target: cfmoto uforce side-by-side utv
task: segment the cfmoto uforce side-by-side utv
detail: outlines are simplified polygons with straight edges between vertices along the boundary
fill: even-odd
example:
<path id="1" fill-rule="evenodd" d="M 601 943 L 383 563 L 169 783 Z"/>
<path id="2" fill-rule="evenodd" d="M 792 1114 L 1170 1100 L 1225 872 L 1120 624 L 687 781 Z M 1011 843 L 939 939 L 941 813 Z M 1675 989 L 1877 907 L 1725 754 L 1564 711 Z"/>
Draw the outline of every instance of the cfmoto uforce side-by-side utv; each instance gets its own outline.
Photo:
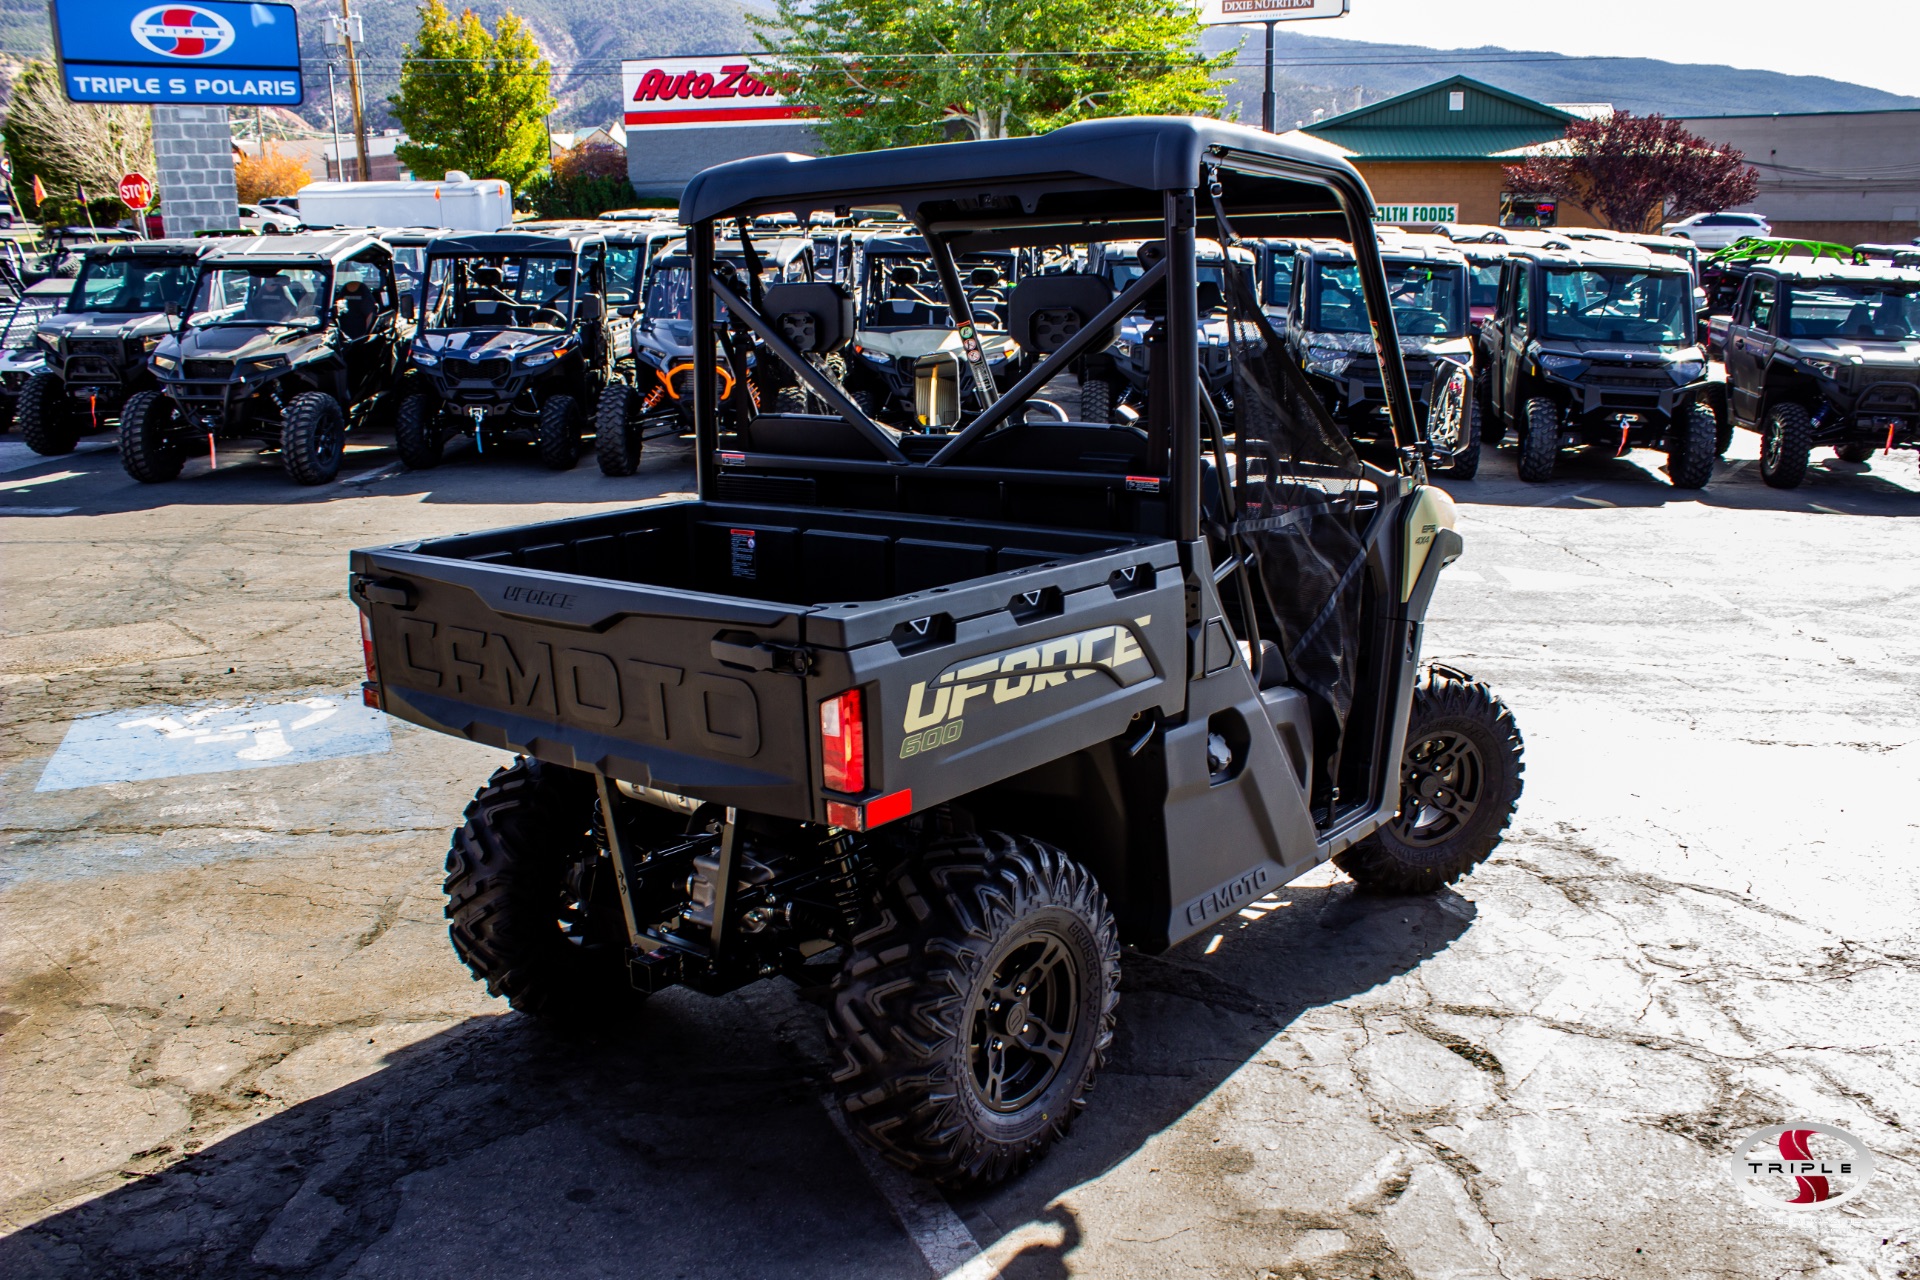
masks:
<path id="1" fill-rule="evenodd" d="M 1351 244 L 1319 239 L 1299 244 L 1285 331 L 1289 349 L 1333 417 L 1355 442 L 1392 448 L 1397 434 Z M 1381 245 L 1407 379 L 1415 400 L 1415 414 L 1424 418 L 1436 393 L 1463 376 L 1472 384 L 1472 342 L 1469 329 L 1470 271 L 1464 257 L 1450 246 L 1415 245 L 1395 236 Z M 1440 465 L 1449 478 L 1470 479 L 1477 473 L 1480 450 L 1478 415 L 1468 396 L 1463 419 L 1445 439 L 1451 453 Z"/>
<path id="2" fill-rule="evenodd" d="M 480 980 L 523 1011 L 601 1021 L 676 983 L 717 994 L 764 977 L 833 982 L 829 1018 L 839 1097 L 853 1131 L 904 1168 L 956 1186 L 1000 1181 L 1038 1157 L 1073 1121 L 1114 1037 L 1121 945 L 1158 952 L 1192 937 L 1330 857 L 1373 891 L 1430 892 L 1468 872 L 1496 846 L 1521 793 L 1522 748 L 1514 720 L 1487 686 L 1450 667 L 1419 665 L 1423 620 L 1442 568 L 1461 552 L 1448 497 L 1424 482 L 1427 452 L 1403 372 L 1365 186 L 1345 161 L 1239 125 L 1204 119 L 1117 119 L 1071 125 L 1045 135 L 822 158 L 760 157 L 707 169 L 685 188 L 694 333 L 712 335 L 719 312 L 831 406 L 829 415 L 726 415 L 715 394 L 720 335 L 693 346 L 698 499 L 354 552 L 350 588 L 366 635 L 367 700 L 410 722 L 518 754 L 479 791 L 452 840 L 446 884 L 453 945 Z M 1010 292 L 1006 321 L 1033 364 L 951 434 L 900 433 L 870 419 L 769 317 L 810 312 L 818 285 L 770 285 L 758 306 L 714 262 L 715 224 L 846 206 L 896 209 L 923 227 L 956 321 L 971 320 L 958 256 L 1116 235 L 1164 241 L 1166 254 L 1123 290 L 1087 272 L 1027 276 Z M 1364 464 L 1306 384 L 1240 273 L 1227 276 L 1236 409 L 1220 420 L 1200 379 L 1196 225 L 1219 237 L 1347 234 L 1359 242 L 1355 278 L 1375 332 L 1398 449 L 1391 472 Z M 1027 416 L 1035 396 L 1159 290 L 1166 299 L 1165 379 L 1144 427 Z"/>
<path id="3" fill-rule="evenodd" d="M 565 231 L 477 233 L 441 238 L 427 245 L 425 298 L 411 349 L 412 377 L 399 403 L 394 430 L 400 456 L 411 469 L 437 466 L 449 436 L 468 434 L 483 455 L 516 438 L 532 440 L 544 465 L 560 471 L 576 465 L 582 433 L 596 415 L 614 363 L 606 309 L 606 242 L 596 231 Z"/>
<path id="4" fill-rule="evenodd" d="M 1519 433 L 1518 472 L 1523 481 L 1550 480 L 1562 448 L 1587 446 L 1623 456 L 1634 447 L 1661 449 L 1668 454 L 1668 478 L 1676 488 L 1701 488 L 1710 481 L 1715 458 L 1724 448 L 1720 411 L 1725 385 L 1695 341 L 1692 274 L 1681 259 L 1623 244 L 1588 243 L 1571 251 L 1518 249 L 1506 261 L 1496 314 L 1481 326 L 1479 339 L 1488 367 L 1486 408 L 1500 439 L 1508 427 Z"/>
<path id="5" fill-rule="evenodd" d="M 1154 294 L 1151 303 L 1124 319 L 1113 342 L 1103 351 L 1090 353 L 1080 365 L 1080 415 L 1088 421 L 1119 421 L 1140 416 L 1153 399 L 1151 370 L 1161 362 L 1151 348 L 1164 338 L 1162 294 Z M 1218 411 L 1231 412 L 1231 387 L 1226 302 L 1229 261 L 1233 272 L 1253 280 L 1257 256 L 1251 248 L 1237 245 L 1225 253 L 1217 242 L 1202 236 L 1197 242 L 1198 312 L 1201 321 L 1200 372 Z M 1096 243 L 1089 248 L 1087 269 L 1120 291 L 1139 278 L 1164 255 L 1165 246 L 1158 241 Z"/>
<path id="6" fill-rule="evenodd" d="M 1842 264 L 1811 259 L 1782 259 L 1750 270 L 1727 328 L 1725 359 L 1732 421 L 1762 435 L 1761 475 L 1769 486 L 1792 489 L 1804 480 L 1813 446 L 1829 446 L 1843 462 L 1866 463 L 1876 449 L 1920 446 L 1920 270 Z"/>
<path id="7" fill-rule="evenodd" d="M 176 479 L 188 453 L 203 443 L 211 453 L 223 439 L 254 439 L 279 450 L 283 467 L 298 484 L 317 485 L 334 479 L 345 453 L 347 431 L 390 403 L 397 363 L 412 325 L 399 319 L 390 250 L 370 233 L 356 232 L 221 240 L 201 261 L 193 300 L 176 332 L 163 337 L 149 360 L 162 390 L 135 394 L 122 409 L 120 429 L 120 457 L 129 475 L 146 484 Z"/>
<path id="8" fill-rule="evenodd" d="M 56 455 L 73 452 L 80 436 L 109 425 L 132 394 L 157 388 L 146 360 L 173 324 L 166 308 L 184 306 L 194 286 L 197 260 L 212 247 L 207 240 L 101 242 L 84 250 L 79 273 L 64 304 L 40 322 L 35 338 L 47 367 L 22 387 L 16 411 L 23 440 L 39 454 Z"/>

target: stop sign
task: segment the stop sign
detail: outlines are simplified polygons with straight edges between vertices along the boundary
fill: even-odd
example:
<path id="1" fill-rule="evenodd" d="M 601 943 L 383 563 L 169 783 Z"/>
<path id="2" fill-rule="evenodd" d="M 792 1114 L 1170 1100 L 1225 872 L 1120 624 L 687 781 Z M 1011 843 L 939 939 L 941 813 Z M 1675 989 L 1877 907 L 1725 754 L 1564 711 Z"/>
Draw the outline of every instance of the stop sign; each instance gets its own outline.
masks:
<path id="1" fill-rule="evenodd" d="M 128 174 L 121 179 L 118 185 L 118 194 L 123 203 L 133 210 L 144 210 L 151 204 L 153 193 L 153 185 L 147 177 L 136 172 Z"/>

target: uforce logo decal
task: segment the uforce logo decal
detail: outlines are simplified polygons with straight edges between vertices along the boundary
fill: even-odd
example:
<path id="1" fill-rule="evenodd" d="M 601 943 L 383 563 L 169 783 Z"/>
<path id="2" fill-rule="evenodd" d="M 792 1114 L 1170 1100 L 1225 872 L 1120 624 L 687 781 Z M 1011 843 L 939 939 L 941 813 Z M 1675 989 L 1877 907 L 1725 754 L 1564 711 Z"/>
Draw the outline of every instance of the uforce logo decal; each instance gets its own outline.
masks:
<path id="1" fill-rule="evenodd" d="M 234 42 L 236 34 L 232 25 L 222 16 L 207 9 L 188 4 L 159 5 L 143 10 L 131 22 L 131 32 L 137 42 L 154 53 L 171 58 L 196 60 L 214 56 L 226 50 Z"/>
<path id="2" fill-rule="evenodd" d="M 929 743 L 927 731 L 960 718 L 971 700 L 988 697 L 996 704 L 1014 701 L 1040 690 L 1105 671 L 1125 687 L 1149 676 L 1152 667 L 1132 630 L 1123 624 L 1097 627 L 958 663 L 943 671 L 934 682 L 916 681 L 910 689 L 902 725 L 919 752 L 957 739 L 960 734 L 940 735 Z M 1150 624 L 1151 615 L 1133 619 L 1142 630 Z"/>

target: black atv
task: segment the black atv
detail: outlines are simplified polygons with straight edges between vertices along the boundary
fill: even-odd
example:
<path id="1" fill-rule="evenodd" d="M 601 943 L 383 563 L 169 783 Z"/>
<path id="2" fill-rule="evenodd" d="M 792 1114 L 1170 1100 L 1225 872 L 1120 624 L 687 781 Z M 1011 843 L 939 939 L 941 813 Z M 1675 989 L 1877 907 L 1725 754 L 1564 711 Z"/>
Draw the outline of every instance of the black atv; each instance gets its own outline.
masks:
<path id="1" fill-rule="evenodd" d="M 279 450 L 286 473 L 303 485 L 332 481 L 340 468 L 348 432 L 385 407 L 409 326 L 399 316 L 390 250 L 370 233 L 354 232 L 220 240 L 201 262 L 197 289 L 178 330 L 162 339 L 149 361 L 162 390 L 137 393 L 122 408 L 120 431 L 121 460 L 129 475 L 145 484 L 172 480 L 199 442 L 216 455 L 219 440 L 254 439 Z"/>
<path id="2" fill-rule="evenodd" d="M 451 942 L 477 979 L 524 1013 L 607 1030 L 643 1018 L 642 997 L 680 985 L 711 995 L 782 976 L 824 995 L 835 1091 L 851 1132 L 905 1170 L 976 1189 L 1019 1173 L 1069 1130 L 1114 1045 L 1123 945 L 1154 954 L 1194 939 L 1180 963 L 1205 969 L 1206 935 L 1329 858 L 1375 893 L 1432 893 L 1472 871 L 1498 845 L 1522 791 L 1522 743 L 1513 718 L 1486 683 L 1420 657 L 1429 600 L 1462 545 L 1448 497 L 1424 481 L 1429 455 L 1403 372 L 1367 194 L 1355 170 L 1321 150 L 1223 121 L 1163 118 L 1084 121 L 1047 134 L 826 158 L 756 157 L 705 170 L 685 187 L 698 498 L 354 551 L 349 588 L 364 624 L 365 701 L 406 722 L 510 753 L 455 824 L 445 865 Z M 1092 273 L 1027 274 L 1008 293 L 1006 328 L 1034 363 L 950 433 L 899 432 L 871 419 L 811 360 L 839 344 L 851 300 L 833 283 L 743 286 L 714 260 L 714 229 L 774 213 L 806 217 L 844 207 L 912 210 L 941 262 L 940 301 L 965 322 L 954 244 L 1036 249 L 1109 237 L 1162 241 L 1167 253 L 1122 291 Z M 1195 223 L 1204 215 L 1226 241 L 1275 229 L 1359 238 L 1356 266 L 1393 421 L 1406 444 L 1389 471 L 1364 465 L 1314 394 L 1240 273 L 1228 275 L 1234 415 L 1217 419 L 1201 387 Z M 1029 416 L 1038 396 L 1158 291 L 1167 298 L 1153 430 Z M 720 354 L 737 328 L 832 408 L 829 413 L 733 415 L 718 397 Z"/>
<path id="3" fill-rule="evenodd" d="M 607 246 L 603 237 L 592 229 L 452 235 L 427 246 L 425 309 L 410 352 L 415 376 L 399 403 L 394 433 L 406 465 L 419 470 L 438 464 L 449 436 L 468 435 L 482 454 L 517 440 L 533 440 L 545 465 L 560 471 L 574 466 L 585 425 L 596 415 L 614 363 L 606 306 Z"/>
<path id="4" fill-rule="evenodd" d="M 1842 461 L 1864 464 L 1877 448 L 1920 447 L 1920 270 L 1843 264 L 1795 257 L 1754 267 L 1747 275 L 1727 329 L 1726 365 L 1732 422 L 1762 435 L 1761 476 L 1770 487 L 1791 489 L 1803 481 L 1814 446 L 1829 446 Z"/>
<path id="5" fill-rule="evenodd" d="M 72 452 L 81 436 L 109 424 L 132 395 L 158 388 L 146 360 L 173 325 L 166 309 L 186 305 L 194 286 L 198 261 L 211 246 L 204 240 L 100 243 L 87 248 L 64 305 L 39 323 L 36 337 L 46 368 L 25 382 L 19 393 L 16 415 L 23 440 L 39 454 L 58 455 Z"/>
<path id="6" fill-rule="evenodd" d="M 1505 265 L 1496 313 L 1481 326 L 1480 339 L 1490 375 L 1484 384 L 1496 443 L 1508 428 L 1519 433 L 1518 474 L 1523 481 L 1550 480 L 1561 449 L 1586 446 L 1622 456 L 1636 446 L 1666 451 L 1670 483 L 1679 488 L 1701 488 L 1711 480 L 1714 460 L 1725 447 L 1720 404 L 1725 386 L 1694 339 L 1693 278 L 1684 261 L 1629 245 L 1591 242 L 1573 250 L 1515 249 Z"/>

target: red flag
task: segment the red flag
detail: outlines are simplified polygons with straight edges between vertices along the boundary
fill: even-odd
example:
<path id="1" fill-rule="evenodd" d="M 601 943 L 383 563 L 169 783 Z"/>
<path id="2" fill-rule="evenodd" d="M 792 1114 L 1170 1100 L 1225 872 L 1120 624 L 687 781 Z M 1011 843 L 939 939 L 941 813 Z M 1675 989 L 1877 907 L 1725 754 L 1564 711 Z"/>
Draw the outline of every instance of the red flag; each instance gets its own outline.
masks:
<path id="1" fill-rule="evenodd" d="M 36 174 L 33 179 L 32 190 L 36 204 L 44 203 L 47 198 L 46 193 L 39 176 Z"/>

